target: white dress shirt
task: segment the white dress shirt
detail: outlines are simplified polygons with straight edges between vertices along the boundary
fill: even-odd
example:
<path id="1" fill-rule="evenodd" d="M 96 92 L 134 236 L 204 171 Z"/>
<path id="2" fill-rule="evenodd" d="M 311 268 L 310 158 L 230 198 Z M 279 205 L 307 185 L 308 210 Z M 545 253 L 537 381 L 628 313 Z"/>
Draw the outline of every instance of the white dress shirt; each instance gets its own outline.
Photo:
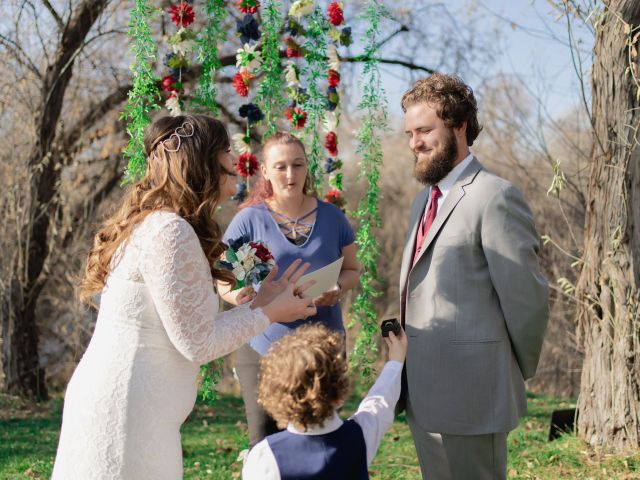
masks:
<path id="1" fill-rule="evenodd" d="M 400 394 L 403 363 L 396 361 L 387 361 L 379 377 L 364 399 L 360 404 L 356 413 L 349 418 L 355 421 L 362 429 L 366 447 L 367 466 L 371 464 L 384 434 L 394 421 L 394 409 Z M 264 439 L 253 447 L 247 457 L 242 472 L 242 480 L 281 480 L 280 474 L 276 460 L 269 446 L 268 440 Z M 289 423 L 287 430 L 292 433 L 300 435 L 323 435 L 337 430 L 344 423 L 335 411 L 334 415 L 321 426 L 311 428 L 307 431 L 300 431 Z"/>

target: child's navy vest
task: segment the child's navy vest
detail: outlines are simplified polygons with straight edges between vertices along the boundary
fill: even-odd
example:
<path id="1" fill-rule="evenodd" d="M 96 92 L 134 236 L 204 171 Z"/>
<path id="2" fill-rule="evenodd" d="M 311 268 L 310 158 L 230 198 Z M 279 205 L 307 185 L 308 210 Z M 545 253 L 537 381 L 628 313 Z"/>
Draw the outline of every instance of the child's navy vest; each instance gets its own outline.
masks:
<path id="1" fill-rule="evenodd" d="M 282 480 L 301 480 L 305 479 L 324 480 L 369 480 L 366 456 L 366 447 L 361 427 L 354 420 L 346 420 L 341 427 L 334 431 L 323 435 L 301 435 L 285 431 L 267 437 L 270 448 L 277 462 Z"/>

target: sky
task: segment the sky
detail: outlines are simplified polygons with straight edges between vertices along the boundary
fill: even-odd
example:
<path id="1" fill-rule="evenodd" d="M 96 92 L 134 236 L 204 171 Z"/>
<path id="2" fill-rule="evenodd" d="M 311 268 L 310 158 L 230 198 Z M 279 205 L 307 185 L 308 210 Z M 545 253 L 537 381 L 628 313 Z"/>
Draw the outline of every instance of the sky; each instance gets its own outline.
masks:
<path id="1" fill-rule="evenodd" d="M 483 69 L 482 75 L 485 79 L 500 75 L 518 76 L 532 95 L 540 99 L 550 116 L 557 117 L 582 102 L 578 79 L 570 53 L 566 17 L 559 17 L 558 12 L 545 0 L 449 0 L 445 3 L 450 10 L 463 16 L 470 11 L 482 17 L 484 28 L 488 31 L 497 30 L 499 34 L 496 40 L 497 55 L 494 62 Z M 395 78 L 389 72 L 383 73 L 384 83 L 390 88 L 386 88 L 390 114 L 394 116 L 400 114 L 399 104 L 402 93 L 408 88 L 407 81 Z M 584 64 L 583 71 L 590 72 L 590 54 L 593 44 L 593 40 L 587 29 L 577 20 L 574 33 L 579 40 Z M 474 81 L 479 82 L 479 78 L 471 78 L 468 83 L 477 90 Z"/>

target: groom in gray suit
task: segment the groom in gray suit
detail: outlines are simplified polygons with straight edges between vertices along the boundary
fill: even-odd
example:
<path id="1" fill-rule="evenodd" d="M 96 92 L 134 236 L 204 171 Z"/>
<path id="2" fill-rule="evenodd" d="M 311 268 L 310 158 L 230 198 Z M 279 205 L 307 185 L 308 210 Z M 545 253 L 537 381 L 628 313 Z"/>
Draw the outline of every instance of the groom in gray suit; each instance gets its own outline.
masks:
<path id="1" fill-rule="evenodd" d="M 418 454 L 423 477 L 429 480 L 477 480 L 506 478 L 507 436 L 526 412 L 525 380 L 535 375 L 548 317 L 548 285 L 540 272 L 537 255 L 539 244 L 531 213 L 521 193 L 509 182 L 488 172 L 468 150 L 482 129 L 477 121 L 477 104 L 471 89 L 456 76 L 435 74 L 416 83 L 402 98 L 406 134 L 415 157 L 415 176 L 425 187 L 418 195 L 411 208 L 400 275 L 401 315 L 409 340 L 403 396 L 406 402 L 407 416 Z"/>

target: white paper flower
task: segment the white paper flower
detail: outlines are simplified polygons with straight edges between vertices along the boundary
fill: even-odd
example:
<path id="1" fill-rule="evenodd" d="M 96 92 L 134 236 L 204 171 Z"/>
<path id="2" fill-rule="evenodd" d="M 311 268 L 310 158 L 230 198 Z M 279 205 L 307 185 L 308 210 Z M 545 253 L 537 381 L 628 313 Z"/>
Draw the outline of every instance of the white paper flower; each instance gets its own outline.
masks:
<path id="1" fill-rule="evenodd" d="M 245 280 L 244 279 L 246 275 L 244 268 L 240 265 L 239 264 L 236 268 L 236 263 L 233 263 L 234 267 L 232 272 L 235 278 L 239 281 Z"/>
<path id="2" fill-rule="evenodd" d="M 323 129 L 326 134 L 332 131 L 336 131 L 339 121 L 338 115 L 334 112 L 326 112 L 324 117 L 322 121 Z"/>
<path id="3" fill-rule="evenodd" d="M 175 54 L 179 54 L 185 56 L 189 53 L 193 51 L 196 42 L 190 40 L 186 40 L 173 45 L 172 44 L 172 49 Z"/>
<path id="4" fill-rule="evenodd" d="M 299 70 L 297 66 L 292 62 L 288 62 L 285 68 L 285 79 L 287 83 L 287 86 L 298 86 L 300 83 L 299 74 Z"/>
<path id="5" fill-rule="evenodd" d="M 251 255 L 247 255 L 244 259 L 242 263 L 246 272 L 250 272 L 253 268 L 255 265 L 254 257 Z"/>
<path id="6" fill-rule="evenodd" d="M 239 263 L 243 263 L 244 260 L 247 255 L 247 244 L 245 244 L 240 247 L 236 253 L 236 257 L 237 257 Z"/>
<path id="7" fill-rule="evenodd" d="M 261 59 L 260 52 L 255 50 L 257 48 L 257 44 L 252 46 L 248 44 L 244 44 L 243 48 L 237 49 L 236 62 L 236 67 L 242 67 L 246 68 L 250 72 L 251 72 L 260 67 Z"/>
<path id="8" fill-rule="evenodd" d="M 299 20 L 303 16 L 309 15 L 314 11 L 315 7 L 313 0 L 296 0 L 292 5 L 289 11 L 289 16 L 293 16 Z"/>
<path id="9" fill-rule="evenodd" d="M 167 43 L 172 47 L 173 53 L 178 54 L 185 56 L 189 53 L 192 52 L 196 44 L 195 39 L 196 38 L 194 32 L 190 29 L 186 29 L 182 26 L 176 33 L 167 38 Z"/>
<path id="10" fill-rule="evenodd" d="M 330 69 L 337 71 L 339 71 L 340 66 L 340 62 L 336 46 L 334 44 L 330 44 L 327 49 L 328 64 Z"/>
<path id="11" fill-rule="evenodd" d="M 182 114 L 179 97 L 175 95 L 167 99 L 165 103 L 165 106 L 169 111 L 172 116 L 177 116 Z"/>
<path id="12" fill-rule="evenodd" d="M 238 154 L 251 153 L 251 145 L 245 142 L 245 134 L 241 133 L 237 133 L 232 136 L 232 141 L 234 149 Z"/>

